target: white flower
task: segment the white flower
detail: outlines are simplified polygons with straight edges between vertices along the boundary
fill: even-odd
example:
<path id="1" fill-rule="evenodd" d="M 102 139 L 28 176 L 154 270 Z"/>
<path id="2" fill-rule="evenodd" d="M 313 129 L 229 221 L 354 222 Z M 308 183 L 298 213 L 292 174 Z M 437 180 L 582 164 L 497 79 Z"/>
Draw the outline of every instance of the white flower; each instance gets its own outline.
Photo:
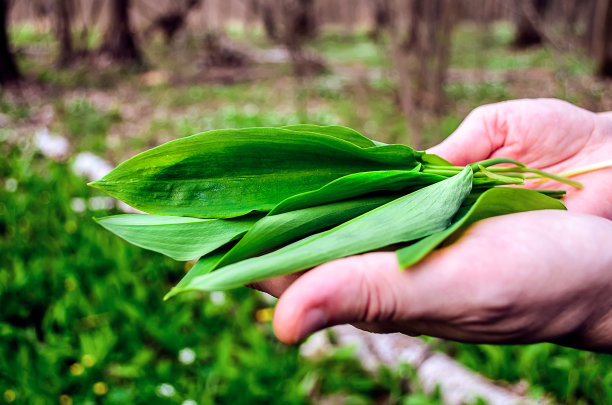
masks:
<path id="1" fill-rule="evenodd" d="M 36 146 L 44 156 L 54 160 L 64 160 L 69 156 L 70 146 L 68 140 L 61 136 L 50 134 L 47 128 L 42 128 L 35 133 L 34 140 Z"/>
<path id="2" fill-rule="evenodd" d="M 195 360 L 195 353 L 193 349 L 189 348 L 184 348 L 179 351 L 178 358 L 181 363 L 188 365 L 188 364 L 192 364 Z"/>
<path id="3" fill-rule="evenodd" d="M 225 303 L 226 297 L 225 293 L 221 291 L 215 291 L 210 293 L 210 298 L 211 302 L 215 305 L 221 305 Z"/>
<path id="4" fill-rule="evenodd" d="M 81 213 L 85 211 L 87 207 L 85 201 L 81 198 L 73 198 L 70 203 L 70 205 L 73 211 L 77 213 Z"/>
<path id="5" fill-rule="evenodd" d="M 7 178 L 5 182 L 5 189 L 9 192 L 14 192 L 17 190 L 18 182 L 15 178 Z"/>
<path id="6" fill-rule="evenodd" d="M 162 397 L 170 397 L 174 396 L 175 392 L 175 388 L 171 385 L 166 383 L 163 383 L 158 386 L 156 390 L 157 394 Z"/>
<path id="7" fill-rule="evenodd" d="M 90 209 L 95 211 L 98 210 L 108 210 L 114 207 L 114 201 L 115 200 L 110 197 L 97 196 L 95 197 L 91 197 L 88 201 Z"/>
<path id="8" fill-rule="evenodd" d="M 73 169 L 74 173 L 86 178 L 91 181 L 97 180 L 103 177 L 113 169 L 113 166 L 108 162 L 90 152 L 84 152 L 77 155 L 73 165 Z"/>
<path id="9" fill-rule="evenodd" d="M 182 405 L 197 405 L 197 402 L 193 400 L 189 399 L 188 400 L 184 400 L 181 404 Z"/>

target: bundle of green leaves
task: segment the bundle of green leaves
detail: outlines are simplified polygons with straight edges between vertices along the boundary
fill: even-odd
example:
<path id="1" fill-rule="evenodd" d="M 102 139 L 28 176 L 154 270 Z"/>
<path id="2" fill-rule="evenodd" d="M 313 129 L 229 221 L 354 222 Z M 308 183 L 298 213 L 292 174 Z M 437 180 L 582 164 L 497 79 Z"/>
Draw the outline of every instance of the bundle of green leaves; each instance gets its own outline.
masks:
<path id="1" fill-rule="evenodd" d="M 199 260 L 165 298 L 190 290 L 225 290 L 272 277 L 305 270 L 334 259 L 379 249 L 394 249 L 402 269 L 419 261 L 459 229 L 483 218 L 530 210 L 566 209 L 559 200 L 565 192 L 499 186 L 523 184 L 526 172 L 580 186 L 578 182 L 529 168 L 511 159 L 494 159 L 458 167 L 435 155 L 417 151 L 405 145 L 388 145 L 373 141 L 351 129 L 338 126 L 297 125 L 288 127 L 232 129 L 211 131 L 172 141 L 132 157 L 103 178 L 90 185 L 148 214 L 126 214 L 96 219 L 99 224 L 132 244 L 164 254 L 176 260 Z M 492 167 L 505 162 L 504 167 Z"/>

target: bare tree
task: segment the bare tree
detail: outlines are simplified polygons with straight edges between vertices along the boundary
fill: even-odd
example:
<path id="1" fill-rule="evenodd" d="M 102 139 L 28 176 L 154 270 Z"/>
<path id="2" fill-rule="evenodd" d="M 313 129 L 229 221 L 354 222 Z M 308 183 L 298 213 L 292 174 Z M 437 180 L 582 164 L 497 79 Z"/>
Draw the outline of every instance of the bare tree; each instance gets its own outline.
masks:
<path id="1" fill-rule="evenodd" d="M 191 10 L 201 4 L 201 0 L 187 0 L 182 2 L 173 3 L 173 7 L 164 13 L 155 17 L 146 31 L 146 36 L 156 30 L 158 30 L 163 33 L 166 43 L 168 44 L 172 42 L 178 32 L 185 28 L 187 20 L 187 17 Z"/>
<path id="2" fill-rule="evenodd" d="M 316 36 L 318 29 L 314 0 L 261 0 L 258 5 L 257 9 L 261 14 L 262 21 L 265 32 L 269 39 L 276 42 L 281 42 L 286 45 L 293 46 L 298 46 L 306 40 Z"/>
<path id="3" fill-rule="evenodd" d="M 274 4 L 273 0 L 262 0 L 259 6 L 258 10 L 261 14 L 262 22 L 264 30 L 268 39 L 272 41 L 277 41 L 279 38 L 279 29 L 277 26 L 277 21 L 280 19 L 278 11 L 278 6 Z"/>
<path id="4" fill-rule="evenodd" d="M 408 1 L 396 0 L 392 14 L 394 18 L 393 22 L 392 47 L 393 58 L 399 81 L 398 88 L 400 107 L 408 122 L 410 129 L 412 146 L 416 148 L 422 148 L 422 140 L 419 135 L 421 128 L 418 109 L 438 113 L 444 108 L 444 88 L 450 55 L 450 44 L 452 31 L 455 23 L 456 9 L 456 0 L 412 0 Z"/>
<path id="5" fill-rule="evenodd" d="M 391 10 L 389 0 L 370 0 L 372 9 L 373 21 L 372 35 L 374 39 L 378 39 L 384 30 L 388 28 L 391 22 Z"/>
<path id="6" fill-rule="evenodd" d="M 540 30 L 535 26 L 535 21 L 541 21 L 543 18 L 549 6 L 550 2 L 549 0 L 521 0 L 516 2 L 517 8 L 515 15 L 516 34 L 513 42 L 513 46 L 519 48 L 523 48 L 535 45 L 541 44 L 543 39 Z M 529 15 L 533 12 L 536 15 Z"/>
<path id="7" fill-rule="evenodd" d="M 597 10 L 595 15 L 594 28 L 594 39 L 593 48 L 595 52 L 596 62 L 596 75 L 603 77 L 612 77 L 612 0 L 597 0 Z"/>
<path id="8" fill-rule="evenodd" d="M 324 70 L 324 65 L 322 60 L 314 55 L 304 52 L 303 47 L 304 43 L 316 36 L 318 32 L 318 25 L 314 0 L 262 0 L 259 5 L 264 29 L 269 39 L 282 45 L 286 48 L 290 56 L 295 74 L 301 76 Z"/>
<path id="9" fill-rule="evenodd" d="M 56 0 L 56 32 L 60 45 L 58 60 L 58 65 L 63 66 L 67 66 L 72 61 L 73 55 L 73 45 L 71 29 L 71 16 L 72 0 Z"/>
<path id="10" fill-rule="evenodd" d="M 14 56 L 10 48 L 7 30 L 8 14 L 10 3 L 9 5 L 9 0 L 0 0 L 0 85 L 5 86 L 9 84 L 17 82 L 21 77 L 14 59 Z"/>
<path id="11" fill-rule="evenodd" d="M 143 58 L 130 25 L 129 10 L 130 4 L 130 0 L 110 0 L 110 11 L 109 22 L 100 51 L 114 61 L 122 63 L 143 64 Z"/>
<path id="12" fill-rule="evenodd" d="M 317 30 L 316 18 L 314 10 L 314 0 L 285 0 L 282 4 L 282 13 L 285 26 L 281 40 L 288 50 L 293 64 L 295 75 L 302 76 L 312 71 L 311 60 L 303 51 L 303 44 L 308 40 L 316 36 Z"/>

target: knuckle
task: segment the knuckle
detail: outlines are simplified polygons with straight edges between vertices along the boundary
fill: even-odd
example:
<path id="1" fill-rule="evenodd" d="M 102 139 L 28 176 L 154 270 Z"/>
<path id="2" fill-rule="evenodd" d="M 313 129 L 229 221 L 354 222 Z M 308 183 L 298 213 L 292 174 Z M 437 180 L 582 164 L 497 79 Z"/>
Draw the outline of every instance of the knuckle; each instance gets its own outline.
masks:
<path id="1" fill-rule="evenodd" d="M 380 322 L 393 320 L 397 312 L 397 302 L 395 294 L 395 288 L 388 272 L 380 271 L 380 263 L 375 254 L 367 254 L 360 257 L 362 259 L 358 261 L 358 268 L 360 287 L 360 293 L 365 297 L 361 319 L 366 322 Z"/>

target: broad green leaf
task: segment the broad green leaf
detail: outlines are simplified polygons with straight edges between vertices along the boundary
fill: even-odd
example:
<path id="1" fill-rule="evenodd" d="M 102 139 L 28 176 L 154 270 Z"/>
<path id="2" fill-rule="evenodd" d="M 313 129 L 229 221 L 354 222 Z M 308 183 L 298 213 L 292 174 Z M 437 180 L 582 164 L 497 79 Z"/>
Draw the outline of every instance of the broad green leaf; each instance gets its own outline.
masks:
<path id="1" fill-rule="evenodd" d="M 307 269 L 334 259 L 381 248 L 398 243 L 412 241 L 446 229 L 464 199 L 471 191 L 472 170 L 468 167 L 457 175 L 395 200 L 327 231 L 311 236 L 271 253 L 229 265 L 208 274 L 196 277 L 180 288 L 176 288 L 169 293 L 167 297 L 171 296 L 182 291 L 198 289 L 210 291 L 228 289 L 269 278 Z"/>
<path id="2" fill-rule="evenodd" d="M 164 254 L 176 260 L 191 260 L 204 255 L 231 241 L 244 235 L 256 222 L 261 216 L 249 216 L 245 218 L 228 220 L 222 219 L 204 219 L 185 217 L 133 214 L 125 214 L 95 219 L 100 225 L 127 241 L 137 246 Z"/>
<path id="3" fill-rule="evenodd" d="M 479 220 L 490 217 L 532 210 L 555 209 L 565 209 L 563 203 L 556 199 L 534 190 L 503 187 L 505 188 L 492 188 L 483 193 L 471 204 L 462 206 L 449 228 L 431 235 L 411 245 L 396 251 L 400 267 L 405 268 L 411 266 L 419 261 L 460 228 L 471 224 Z"/>
<path id="4" fill-rule="evenodd" d="M 415 161 L 415 151 L 406 146 L 396 145 L 362 148 L 332 136 L 310 133 L 303 133 L 277 128 L 251 128 L 212 131 L 169 142 L 135 156 L 121 164 L 102 179 L 90 184 L 136 208 L 154 214 L 188 216 L 206 218 L 227 218 L 243 215 L 252 211 L 268 211 L 285 198 L 300 193 L 316 189 L 337 178 L 356 172 L 386 170 L 410 170 L 419 164 Z"/>
<path id="5" fill-rule="evenodd" d="M 275 215 L 269 215 L 260 219 L 240 240 L 232 249 L 216 261 L 205 259 L 202 263 L 198 262 L 189 272 L 189 277 L 193 278 L 195 274 L 206 274 L 215 268 L 231 264 L 272 250 L 311 234 L 336 226 L 393 200 L 399 197 L 390 195 L 362 198 L 307 208 Z M 179 285 L 184 283 L 182 279 Z"/>
<path id="6" fill-rule="evenodd" d="M 307 207 L 348 199 L 374 192 L 385 191 L 402 191 L 406 194 L 419 188 L 444 180 L 447 177 L 431 174 L 422 173 L 416 171 L 382 171 L 354 173 L 335 180 L 316 190 L 306 192 L 289 197 L 278 204 L 269 214 L 276 214 L 301 209 Z"/>
<path id="7" fill-rule="evenodd" d="M 331 136 L 340 139 L 347 141 L 357 146 L 364 148 L 372 147 L 377 145 L 373 141 L 354 130 L 350 128 L 342 126 L 322 126 L 306 124 L 300 124 L 298 125 L 284 126 L 282 128 L 298 132 L 305 132 L 314 133 Z"/>

